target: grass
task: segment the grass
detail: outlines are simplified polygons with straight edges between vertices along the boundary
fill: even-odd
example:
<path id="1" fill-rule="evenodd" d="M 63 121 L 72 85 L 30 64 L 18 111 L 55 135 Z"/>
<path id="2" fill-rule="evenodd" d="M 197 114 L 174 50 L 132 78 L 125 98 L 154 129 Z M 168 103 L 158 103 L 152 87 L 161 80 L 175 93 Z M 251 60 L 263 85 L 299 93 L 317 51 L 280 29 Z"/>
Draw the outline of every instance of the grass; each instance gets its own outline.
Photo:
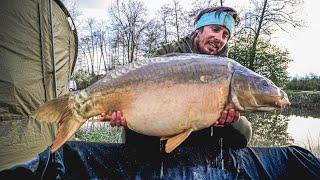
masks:
<path id="1" fill-rule="evenodd" d="M 93 142 L 97 142 L 116 143 L 121 143 L 121 128 L 114 128 L 110 126 L 108 122 L 104 123 L 93 123 L 89 122 L 84 125 L 81 128 L 76 134 L 76 138 L 79 140 Z"/>

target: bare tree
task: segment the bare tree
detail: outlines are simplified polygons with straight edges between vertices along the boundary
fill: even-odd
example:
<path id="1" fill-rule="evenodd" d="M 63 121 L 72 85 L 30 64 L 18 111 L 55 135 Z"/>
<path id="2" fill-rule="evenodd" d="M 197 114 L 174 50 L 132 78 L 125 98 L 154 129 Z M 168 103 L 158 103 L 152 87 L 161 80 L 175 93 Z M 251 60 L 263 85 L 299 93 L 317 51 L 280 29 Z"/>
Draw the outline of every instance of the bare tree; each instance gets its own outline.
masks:
<path id="1" fill-rule="evenodd" d="M 143 43 L 141 44 L 145 45 L 142 47 L 144 52 L 147 54 L 150 54 L 153 50 L 157 48 L 158 45 L 161 40 L 162 31 L 161 30 L 161 24 L 157 20 L 153 20 L 151 21 L 150 21 L 149 25 L 146 29 L 146 30 L 143 35 Z"/>
<path id="2" fill-rule="evenodd" d="M 107 32 L 106 30 L 106 36 L 104 40 L 105 41 L 104 44 L 104 50 L 106 58 L 105 57 L 106 61 L 105 66 L 105 71 L 109 71 L 109 70 L 113 69 L 114 65 L 112 63 L 112 49 L 110 41 L 111 42 L 112 42 L 112 38 L 110 34 L 110 31 L 109 28 Z"/>
<path id="3" fill-rule="evenodd" d="M 200 0 L 194 0 L 194 2 L 192 2 L 192 8 L 189 13 L 189 17 L 193 18 L 202 10 L 209 7 L 214 7 L 218 6 L 218 2 L 217 1 L 207 0 L 198 1 Z"/>
<path id="4" fill-rule="evenodd" d="M 115 4 L 110 8 L 109 13 L 111 17 L 113 29 L 114 31 L 119 33 L 116 39 L 116 41 L 123 43 L 123 47 L 126 47 L 127 58 L 129 63 L 135 60 L 135 52 L 137 49 L 138 42 L 141 34 L 147 26 L 146 19 L 145 21 L 146 15 L 146 9 L 143 3 L 137 0 L 118 0 L 116 4 Z"/>
<path id="5" fill-rule="evenodd" d="M 93 75 L 95 74 L 94 71 L 95 53 L 96 49 L 96 40 L 95 38 L 96 36 L 94 27 L 96 22 L 95 21 L 94 19 L 90 18 L 86 20 L 86 22 L 89 29 L 89 35 L 88 35 L 86 40 L 87 50 L 89 54 L 91 69 L 91 75 Z"/>
<path id="6" fill-rule="evenodd" d="M 105 30 L 104 32 L 101 28 L 100 30 L 98 30 L 96 34 L 97 36 L 97 45 L 99 49 L 98 48 L 97 54 L 99 51 L 99 55 L 97 55 L 97 61 L 98 59 L 97 68 L 97 74 L 100 74 L 101 68 L 101 64 L 104 63 L 104 68 L 106 71 L 106 62 L 104 49 L 105 37 Z"/>
<path id="7" fill-rule="evenodd" d="M 249 65 L 248 67 L 251 69 L 255 69 L 254 64 L 255 64 L 257 44 L 260 36 L 270 36 L 278 30 L 285 31 L 287 26 L 289 25 L 295 28 L 302 27 L 304 23 L 299 17 L 299 11 L 297 10 L 303 2 L 303 0 L 251 0 L 251 2 L 254 6 L 254 8 L 249 14 L 247 18 L 252 23 L 246 23 L 246 28 L 250 30 L 250 34 L 253 33 L 253 38 L 252 47 L 250 48 Z"/>
<path id="8" fill-rule="evenodd" d="M 163 9 L 160 9 L 160 14 L 161 12 L 163 19 L 162 17 L 161 21 L 164 26 L 164 17 L 166 17 L 166 24 L 168 24 L 165 29 L 166 29 L 166 37 L 168 38 L 172 31 L 174 35 L 174 36 L 177 41 L 180 41 L 181 37 L 187 36 L 188 35 L 192 32 L 193 28 L 192 20 L 193 18 L 194 17 L 190 18 L 189 13 L 189 12 L 184 9 L 179 0 L 173 0 L 172 3 L 172 8 L 171 8 L 167 5 L 163 6 Z M 170 40 L 166 39 L 165 38 L 165 42 L 169 41 Z M 166 14 L 167 16 L 164 15 Z"/>
<path id="9" fill-rule="evenodd" d="M 88 61 L 88 65 L 90 66 L 89 70 L 90 69 L 89 73 L 92 75 L 94 75 L 97 69 L 96 70 L 95 65 L 99 56 L 98 52 L 97 54 L 98 46 L 98 41 L 99 33 L 97 29 L 96 28 L 96 22 L 94 19 L 90 18 L 85 21 L 88 24 L 83 28 L 88 32 L 83 32 L 84 35 L 81 35 L 80 42 L 79 42 L 82 53 L 83 53 Z"/>
<path id="10" fill-rule="evenodd" d="M 87 56 L 87 50 L 86 52 L 87 47 L 86 42 L 87 44 L 87 39 L 85 38 L 80 38 L 79 44 L 78 48 L 79 46 L 79 51 L 80 53 L 78 55 L 78 60 L 80 60 L 80 69 L 84 69 L 85 72 L 90 73 L 90 68 Z"/>
<path id="11" fill-rule="evenodd" d="M 80 24 L 81 24 L 79 16 L 80 17 L 82 15 L 82 11 L 80 9 L 78 5 L 78 2 L 75 0 L 62 0 L 63 4 L 67 7 L 69 13 L 75 24 L 76 28 L 78 28 Z"/>
<path id="12" fill-rule="evenodd" d="M 174 19 L 173 21 L 173 25 L 175 28 L 176 35 L 177 39 L 177 41 L 180 41 L 180 29 L 182 21 L 183 20 L 181 20 L 184 14 L 182 6 L 181 6 L 179 1 L 177 0 L 173 0 L 173 15 Z"/>
<path id="13" fill-rule="evenodd" d="M 170 14 L 173 14 L 173 9 L 168 5 L 170 4 L 165 4 L 159 8 L 161 9 L 159 11 L 158 9 L 159 18 L 161 26 L 160 28 L 162 29 L 163 33 L 163 43 L 167 43 L 169 42 L 168 37 L 169 36 Z"/>

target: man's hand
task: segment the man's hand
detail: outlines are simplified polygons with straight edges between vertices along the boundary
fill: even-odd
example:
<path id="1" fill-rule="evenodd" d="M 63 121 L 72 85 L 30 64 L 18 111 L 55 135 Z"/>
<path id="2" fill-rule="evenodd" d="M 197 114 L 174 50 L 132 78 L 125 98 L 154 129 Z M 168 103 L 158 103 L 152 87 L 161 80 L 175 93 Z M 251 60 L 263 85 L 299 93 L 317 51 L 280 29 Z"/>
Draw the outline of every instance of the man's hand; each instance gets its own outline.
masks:
<path id="1" fill-rule="evenodd" d="M 113 127 L 117 126 L 118 127 L 122 126 L 127 127 L 127 123 L 125 118 L 123 117 L 123 113 L 120 111 L 116 111 L 114 112 L 110 112 L 109 114 L 105 113 L 106 112 L 101 113 L 101 115 L 104 119 L 106 121 L 110 121 L 110 126 Z M 111 120 L 110 118 L 111 115 Z"/>
<path id="2" fill-rule="evenodd" d="M 222 127 L 226 125 L 229 125 L 239 120 L 240 114 L 240 112 L 235 110 L 236 109 L 227 109 L 229 110 L 224 110 L 221 115 L 217 122 L 212 126 L 217 127 Z M 111 128 L 116 126 L 118 127 L 122 126 L 127 127 L 127 123 L 125 117 L 124 119 L 123 114 L 121 111 L 118 111 L 114 112 L 110 112 L 109 114 L 105 113 L 101 113 L 101 115 L 106 121 L 110 121 Z M 111 115 L 111 120 L 110 118 Z"/>
<path id="3" fill-rule="evenodd" d="M 235 110 L 236 109 L 226 109 L 228 110 L 224 110 L 221 115 L 217 122 L 212 125 L 215 127 L 222 127 L 226 125 L 229 125 L 239 120 L 240 116 L 240 112 Z"/>

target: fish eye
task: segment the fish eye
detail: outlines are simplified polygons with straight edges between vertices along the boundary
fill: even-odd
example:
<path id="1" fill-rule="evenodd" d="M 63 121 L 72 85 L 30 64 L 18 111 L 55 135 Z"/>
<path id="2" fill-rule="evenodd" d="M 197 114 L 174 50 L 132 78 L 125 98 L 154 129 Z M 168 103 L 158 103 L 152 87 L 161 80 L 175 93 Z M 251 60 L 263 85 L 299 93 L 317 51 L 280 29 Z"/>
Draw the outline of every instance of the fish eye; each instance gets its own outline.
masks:
<path id="1" fill-rule="evenodd" d="M 239 67 L 239 69 L 236 69 L 241 72 L 245 72 L 245 68 L 243 67 Z"/>
<path id="2" fill-rule="evenodd" d="M 269 86 L 268 82 L 265 80 L 263 80 L 262 83 L 263 86 L 265 87 Z"/>

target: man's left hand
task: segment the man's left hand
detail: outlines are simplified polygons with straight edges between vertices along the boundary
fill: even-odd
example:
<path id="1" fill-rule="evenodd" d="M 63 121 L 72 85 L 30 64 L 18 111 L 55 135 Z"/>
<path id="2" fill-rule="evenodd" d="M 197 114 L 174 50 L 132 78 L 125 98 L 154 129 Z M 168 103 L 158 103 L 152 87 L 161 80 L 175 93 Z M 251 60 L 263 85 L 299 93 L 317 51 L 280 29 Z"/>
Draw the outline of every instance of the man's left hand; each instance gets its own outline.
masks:
<path id="1" fill-rule="evenodd" d="M 221 115 L 217 122 L 216 122 L 212 125 L 215 127 L 221 127 L 232 124 L 233 123 L 239 120 L 240 116 L 240 112 L 235 110 L 236 109 L 226 109 L 228 110 L 224 110 Z"/>
<path id="2" fill-rule="evenodd" d="M 101 121 L 110 121 L 110 126 L 113 127 L 118 126 L 116 127 L 124 126 L 122 127 L 127 127 L 127 123 L 126 120 L 123 115 L 122 111 L 113 111 L 115 112 L 111 112 L 108 114 L 105 112 L 101 113 L 100 115 L 101 115 L 103 120 Z"/>

